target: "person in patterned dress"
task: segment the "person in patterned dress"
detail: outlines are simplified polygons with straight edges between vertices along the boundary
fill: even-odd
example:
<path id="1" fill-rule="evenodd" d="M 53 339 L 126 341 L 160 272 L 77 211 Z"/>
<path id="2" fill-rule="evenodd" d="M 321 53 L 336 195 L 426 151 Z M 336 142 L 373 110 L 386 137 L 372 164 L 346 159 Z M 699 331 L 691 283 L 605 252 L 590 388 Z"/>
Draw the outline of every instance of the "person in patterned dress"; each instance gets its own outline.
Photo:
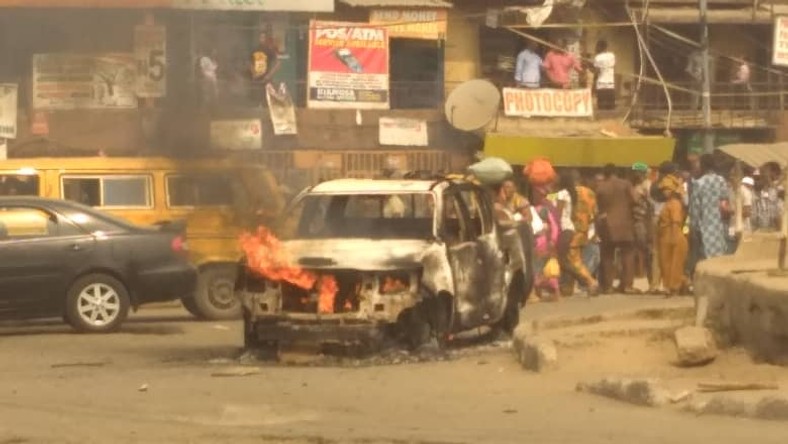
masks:
<path id="1" fill-rule="evenodd" d="M 727 226 L 725 221 L 730 215 L 730 208 L 727 184 L 724 178 L 715 172 L 715 162 L 712 155 L 706 154 L 700 158 L 701 176 L 693 181 L 689 208 L 691 228 L 698 242 L 698 259 L 703 260 L 727 254 Z"/>

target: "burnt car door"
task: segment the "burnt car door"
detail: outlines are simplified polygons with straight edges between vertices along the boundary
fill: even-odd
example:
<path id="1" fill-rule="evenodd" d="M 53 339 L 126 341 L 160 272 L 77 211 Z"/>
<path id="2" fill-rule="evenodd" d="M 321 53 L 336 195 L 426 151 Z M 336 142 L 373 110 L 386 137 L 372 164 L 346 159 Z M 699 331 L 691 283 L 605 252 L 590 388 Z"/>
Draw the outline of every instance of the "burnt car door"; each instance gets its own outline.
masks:
<path id="1" fill-rule="evenodd" d="M 482 309 L 482 318 L 474 320 L 478 322 L 486 322 L 498 317 L 503 311 L 506 301 L 506 284 L 511 281 L 511 274 L 507 268 L 506 260 L 494 227 L 492 202 L 486 192 L 479 187 L 469 183 L 461 186 L 460 192 L 463 202 L 468 211 L 472 236 L 477 246 L 477 267 L 481 270 L 477 289 L 476 302 Z"/>
<path id="2" fill-rule="evenodd" d="M 460 192 L 453 186 L 444 192 L 443 199 L 440 236 L 447 246 L 447 252 L 454 282 L 456 303 L 455 308 L 458 318 L 459 326 L 465 328 L 480 324 L 483 319 L 485 309 L 484 304 L 484 296 L 479 292 L 483 287 L 482 282 L 484 278 L 478 244 L 472 233 L 471 221 L 466 207 L 463 202 Z"/>
<path id="3" fill-rule="evenodd" d="M 41 206 L 27 205 L 2 205 L 0 209 L 0 318 L 25 318 L 57 314 L 60 311 L 71 276 L 69 270 L 83 262 L 92 244 L 92 237 L 84 233 L 58 215 Z"/>

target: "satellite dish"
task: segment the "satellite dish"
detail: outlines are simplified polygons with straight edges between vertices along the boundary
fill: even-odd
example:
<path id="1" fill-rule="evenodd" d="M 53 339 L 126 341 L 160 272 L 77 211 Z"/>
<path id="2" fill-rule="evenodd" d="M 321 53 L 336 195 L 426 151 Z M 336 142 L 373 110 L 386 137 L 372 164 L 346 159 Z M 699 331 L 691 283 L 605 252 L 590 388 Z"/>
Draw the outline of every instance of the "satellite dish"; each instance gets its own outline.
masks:
<path id="1" fill-rule="evenodd" d="M 463 83 L 452 91 L 445 103 L 445 112 L 448 122 L 457 129 L 465 131 L 474 131 L 482 128 L 492 121 L 498 112 L 501 99 L 501 93 L 493 83 L 482 79 L 475 79 Z"/>

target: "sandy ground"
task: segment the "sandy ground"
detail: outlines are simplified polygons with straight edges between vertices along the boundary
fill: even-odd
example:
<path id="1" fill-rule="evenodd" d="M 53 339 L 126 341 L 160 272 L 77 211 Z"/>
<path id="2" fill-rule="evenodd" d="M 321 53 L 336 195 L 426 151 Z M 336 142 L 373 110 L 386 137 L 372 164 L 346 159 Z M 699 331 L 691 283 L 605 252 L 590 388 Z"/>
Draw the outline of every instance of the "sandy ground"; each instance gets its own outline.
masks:
<path id="1" fill-rule="evenodd" d="M 241 377 L 218 377 L 214 375 L 239 367 L 240 322 L 203 323 L 193 321 L 180 309 L 158 309 L 139 312 L 118 334 L 99 336 L 74 334 L 59 322 L 0 324 L 0 443 L 248 443 L 273 442 L 298 443 L 505 443 L 674 443 L 693 442 L 738 443 L 753 439 L 761 443 L 786 443 L 788 424 L 717 417 L 697 417 L 681 412 L 634 407 L 574 391 L 577 382 L 614 374 L 662 377 L 678 388 L 702 380 L 755 378 L 788 384 L 788 369 L 753 364 L 743 352 L 727 353 L 710 366 L 698 369 L 677 369 L 670 364 L 674 351 L 667 342 L 633 337 L 611 337 L 594 346 L 562 350 L 560 370 L 540 375 L 521 371 L 506 346 L 470 345 L 454 353 L 452 360 L 398 365 L 358 366 L 351 361 L 341 366 L 254 365 L 260 373 Z M 528 319 L 558 313 L 587 314 L 646 302 L 634 298 L 610 297 L 591 301 L 581 298 L 565 301 L 563 306 L 547 304 L 527 309 Z"/>

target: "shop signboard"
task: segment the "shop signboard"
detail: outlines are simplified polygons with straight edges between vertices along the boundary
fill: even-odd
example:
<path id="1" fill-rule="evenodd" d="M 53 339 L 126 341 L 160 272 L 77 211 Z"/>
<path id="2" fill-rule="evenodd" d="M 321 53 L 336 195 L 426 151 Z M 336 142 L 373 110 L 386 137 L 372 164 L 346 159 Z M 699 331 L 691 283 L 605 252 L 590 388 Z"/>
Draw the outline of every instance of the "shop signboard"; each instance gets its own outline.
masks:
<path id="1" fill-rule="evenodd" d="M 379 119 L 379 145 L 402 146 L 428 146 L 428 127 L 426 121 L 415 119 L 383 117 Z"/>
<path id="2" fill-rule="evenodd" d="M 417 39 L 436 40 L 445 38 L 447 30 L 447 18 L 448 14 L 446 9 L 401 10 L 399 9 L 375 9 L 370 12 L 370 23 L 385 25 L 388 30 L 390 38 L 408 38 Z"/>
<path id="3" fill-rule="evenodd" d="M 590 89 L 547 89 L 503 88 L 504 111 L 506 116 L 527 117 L 593 117 L 593 101 Z"/>
<path id="4" fill-rule="evenodd" d="M 256 150 L 262 148 L 262 127 L 260 119 L 243 119 L 241 120 L 224 120 L 212 121 L 210 124 L 210 143 L 212 148 L 226 150 Z"/>
<path id="5" fill-rule="evenodd" d="M 334 12 L 334 0 L 170 0 L 173 8 L 183 9 L 204 10 L 273 11 L 310 12 Z"/>
<path id="6" fill-rule="evenodd" d="M 18 84 L 0 84 L 0 139 L 15 139 L 17 135 L 17 110 Z"/>
<path id="7" fill-rule="evenodd" d="M 358 109 L 389 109 L 389 36 L 386 28 L 357 23 L 312 21 L 310 24 L 308 90 L 308 108 Z"/>
<path id="8" fill-rule="evenodd" d="M 166 96 L 166 70 L 167 66 L 166 47 L 166 27 L 154 25 L 141 25 L 135 27 L 134 40 L 134 45 L 137 68 L 136 92 L 138 97 L 145 98 L 160 98 Z"/>
<path id="9" fill-rule="evenodd" d="M 777 16 L 775 19 L 773 44 L 772 59 L 773 57 L 772 64 L 779 66 L 788 66 L 788 16 Z"/>
<path id="10" fill-rule="evenodd" d="M 293 101 L 286 84 L 282 82 L 277 89 L 269 83 L 266 88 L 267 101 L 269 105 L 269 111 L 275 135 L 297 135 L 296 113 Z"/>
<path id="11" fill-rule="evenodd" d="M 96 109 L 132 109 L 137 107 L 136 84 L 137 68 L 134 54 L 119 53 L 113 54 L 37 54 L 33 56 L 33 80 L 32 84 L 33 108 L 47 110 Z"/>

